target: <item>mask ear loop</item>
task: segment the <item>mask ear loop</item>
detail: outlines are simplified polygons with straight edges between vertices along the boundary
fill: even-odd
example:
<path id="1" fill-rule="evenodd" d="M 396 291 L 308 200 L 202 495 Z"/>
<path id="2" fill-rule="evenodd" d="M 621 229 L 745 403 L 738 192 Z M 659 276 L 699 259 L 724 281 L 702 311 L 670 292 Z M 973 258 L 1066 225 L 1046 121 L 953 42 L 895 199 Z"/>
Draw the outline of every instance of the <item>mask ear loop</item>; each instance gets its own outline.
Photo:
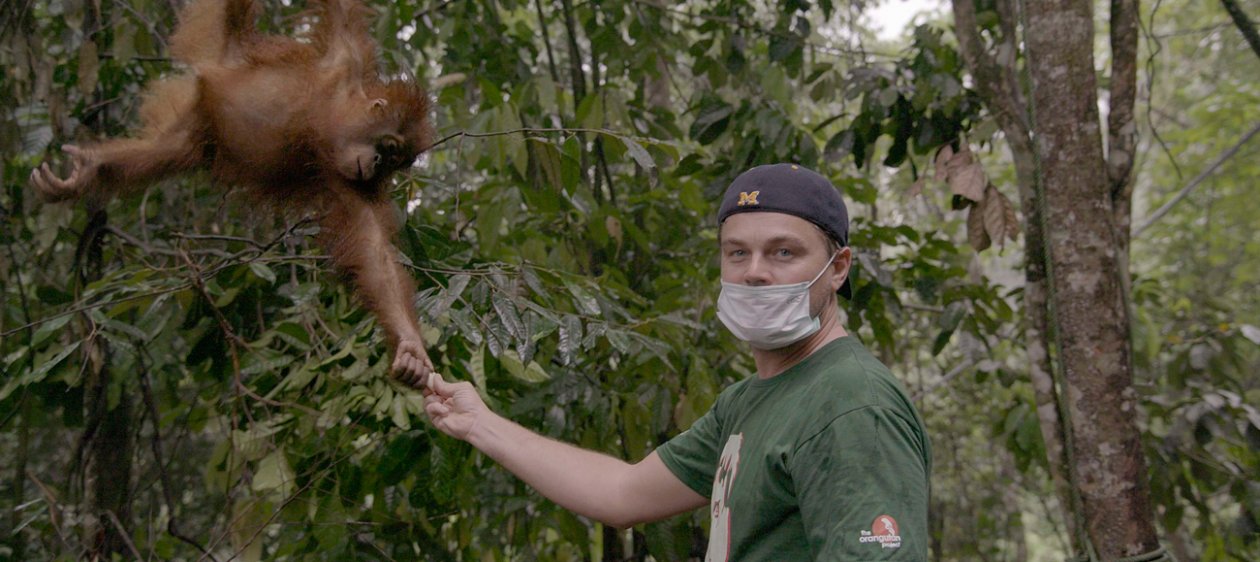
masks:
<path id="1" fill-rule="evenodd" d="M 830 257 L 822 270 L 820 270 L 813 280 L 809 283 L 808 287 L 812 287 L 812 285 L 818 281 L 821 277 L 834 262 L 839 253 L 837 249 Z"/>

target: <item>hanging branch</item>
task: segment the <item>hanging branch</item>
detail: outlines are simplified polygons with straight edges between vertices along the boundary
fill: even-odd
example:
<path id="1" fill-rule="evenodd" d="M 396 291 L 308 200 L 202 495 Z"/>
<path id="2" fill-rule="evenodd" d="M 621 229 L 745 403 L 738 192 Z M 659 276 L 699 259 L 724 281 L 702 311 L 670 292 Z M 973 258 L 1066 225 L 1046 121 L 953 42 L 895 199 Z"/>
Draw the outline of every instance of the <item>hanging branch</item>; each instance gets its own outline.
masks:
<path id="1" fill-rule="evenodd" d="M 1236 0 L 1221 0 L 1225 8 L 1242 34 L 1257 56 L 1260 57 L 1260 33 L 1258 33 L 1255 25 L 1241 8 L 1238 4 Z"/>
<path id="2" fill-rule="evenodd" d="M 1225 151 L 1211 164 L 1185 186 L 1171 199 L 1154 212 L 1132 233 L 1135 238 L 1168 213 L 1171 208 L 1188 196 L 1191 191 L 1220 167 L 1223 163 L 1236 154 L 1241 148 L 1245 144 L 1260 132 L 1260 123 L 1258 123 L 1234 145 Z"/>

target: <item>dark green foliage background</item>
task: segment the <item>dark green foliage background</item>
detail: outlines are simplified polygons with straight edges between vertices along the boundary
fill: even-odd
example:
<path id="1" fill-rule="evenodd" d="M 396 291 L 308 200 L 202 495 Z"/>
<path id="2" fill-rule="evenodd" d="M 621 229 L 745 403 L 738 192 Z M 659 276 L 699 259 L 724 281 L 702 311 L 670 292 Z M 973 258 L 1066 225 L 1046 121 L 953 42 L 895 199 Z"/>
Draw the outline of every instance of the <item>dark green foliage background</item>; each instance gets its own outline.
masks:
<path id="1" fill-rule="evenodd" d="M 1016 193 L 1006 151 L 956 54 L 948 21 L 922 26 L 893 43 L 877 42 L 861 17 L 865 2 L 448 1 L 373 2 L 384 68 L 433 84 L 440 144 L 397 181 L 391 196 L 406 211 L 399 247 L 420 288 L 416 303 L 437 366 L 449 379 L 472 380 L 493 408 L 546 435 L 633 461 L 691 424 L 727 384 L 752 373 L 751 360 L 716 320 L 716 197 L 735 174 L 752 165 L 791 160 L 827 173 L 852 202 L 856 298 L 845 306 L 847 325 L 901 376 L 928 420 L 937 455 L 933 486 L 933 557 L 942 560 L 1062 559 L 1065 537 L 1048 478 L 1021 342 L 1021 241 L 978 255 L 965 245 L 965 214 L 950 210 L 949 189 L 931 180 L 914 196 L 914 181 L 929 175 L 936 147 L 970 141 L 999 190 Z M 0 49 L 4 191 L 0 195 L 0 370 L 0 559 L 75 559 L 90 547 L 98 520 L 88 492 L 96 471 L 81 450 L 95 418 L 89 388 L 100 365 L 112 373 L 102 406 L 132 405 L 131 538 L 137 551 L 152 559 L 197 559 L 198 550 L 166 532 L 170 523 L 222 559 L 315 560 L 601 560 L 612 551 L 632 559 L 681 560 L 702 553 L 708 518 L 700 512 L 615 535 L 544 500 L 468 446 L 439 435 L 425 420 L 418 394 L 385 378 L 388 353 L 376 327 L 329 271 L 307 221 L 258 213 L 200 175 L 175 179 L 107 205 L 98 278 L 75 250 L 91 231 L 86 208 L 36 203 L 25 179 L 60 143 L 133 131 L 143 84 L 176 71 L 163 45 L 175 20 L 171 4 L 146 0 L 102 1 L 99 34 L 84 1 L 6 4 Z M 1162 532 L 1210 560 L 1255 557 L 1260 519 L 1259 278 L 1253 187 L 1258 171 L 1254 147 L 1134 244 L 1134 323 L 1143 427 Z M 1168 153 L 1145 132 L 1138 172 L 1138 210 L 1155 206 L 1176 190 L 1174 162 L 1189 176 L 1260 117 L 1254 79 L 1260 68 L 1228 26 L 1176 35 L 1216 23 L 1220 15 L 1193 2 L 1171 2 L 1143 51 L 1150 56 L 1146 127 L 1157 126 Z M 264 28 L 292 31 L 301 10 L 269 4 Z M 1186 82 L 1168 77 L 1189 68 L 1203 73 Z M 1173 119 L 1158 116 L 1170 107 L 1190 107 Z M 1204 56 L 1195 40 L 1219 45 Z"/>

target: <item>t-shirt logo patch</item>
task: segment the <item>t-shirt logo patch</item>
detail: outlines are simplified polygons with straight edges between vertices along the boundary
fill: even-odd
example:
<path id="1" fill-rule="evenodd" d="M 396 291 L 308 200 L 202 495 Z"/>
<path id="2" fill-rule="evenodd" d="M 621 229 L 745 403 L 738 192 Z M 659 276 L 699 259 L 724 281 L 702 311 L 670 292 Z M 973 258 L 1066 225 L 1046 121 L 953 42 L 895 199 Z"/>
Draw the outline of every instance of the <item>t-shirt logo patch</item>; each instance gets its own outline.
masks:
<path id="1" fill-rule="evenodd" d="M 732 517 L 730 502 L 734 481 L 739 470 L 740 454 L 743 433 L 730 435 L 724 447 L 715 474 L 711 497 L 711 516 L 710 537 L 705 560 L 709 562 L 727 562 L 730 558 L 731 527 Z"/>
<path id="2" fill-rule="evenodd" d="M 860 531 L 859 543 L 876 543 L 880 544 L 881 548 L 900 548 L 902 540 L 899 531 L 899 527 L 895 519 L 892 516 L 884 514 L 877 517 L 871 524 L 871 529 Z"/>
<path id="3" fill-rule="evenodd" d="M 753 191 L 749 192 L 740 192 L 737 206 L 758 205 L 758 197 L 761 191 Z"/>

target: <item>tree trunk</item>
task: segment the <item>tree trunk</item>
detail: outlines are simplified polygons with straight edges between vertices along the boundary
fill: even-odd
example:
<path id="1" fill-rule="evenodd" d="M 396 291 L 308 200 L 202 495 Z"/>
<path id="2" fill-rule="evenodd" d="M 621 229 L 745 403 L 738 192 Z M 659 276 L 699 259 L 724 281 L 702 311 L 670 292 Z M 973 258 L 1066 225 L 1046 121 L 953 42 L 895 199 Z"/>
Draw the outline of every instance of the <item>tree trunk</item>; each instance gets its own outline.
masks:
<path id="1" fill-rule="evenodd" d="M 1257 56 L 1260 56 L 1260 33 L 1258 33 L 1255 25 L 1241 8 L 1235 0 L 1221 0 L 1223 5 L 1238 29 Z"/>
<path id="2" fill-rule="evenodd" d="M 88 398 L 89 417 L 85 439 L 90 439 L 89 468 L 90 481 L 89 510 L 96 518 L 95 528 L 91 530 L 90 558 L 108 560 L 115 554 L 129 554 L 130 539 L 126 534 L 130 525 L 132 441 L 132 412 L 130 391 L 125 380 L 111 393 L 110 347 L 104 338 L 94 334 L 84 339 L 83 350 L 88 375 L 85 392 Z M 89 223 L 80 238 L 76 254 L 80 284 L 85 286 L 101 278 L 103 273 L 103 247 L 107 217 L 101 200 L 88 200 Z M 113 2 L 103 1 L 89 4 L 85 10 L 83 28 L 103 53 L 108 51 L 112 42 L 112 32 L 109 25 Z M 83 123 L 98 134 L 104 131 L 106 120 L 105 111 L 100 111 Z M 85 313 L 86 333 L 93 333 L 92 321 Z M 101 91 L 98 87 L 94 94 L 98 103 L 103 103 Z"/>
<path id="3" fill-rule="evenodd" d="M 1034 110 L 1033 121 L 1041 174 L 1040 194 L 1043 205 L 1052 316 L 1065 383 L 1064 399 L 1070 424 L 1068 453 L 1072 475 L 1081 499 L 1086 529 L 1095 555 L 1106 560 L 1151 552 L 1158 548 L 1148 490 L 1146 467 L 1136 423 L 1137 405 L 1132 380 L 1129 328 L 1123 296 L 1115 218 L 1103 147 L 1094 73 L 1092 4 L 1090 0 L 1041 0 L 1026 3 L 1026 40 Z"/>
<path id="4" fill-rule="evenodd" d="M 1048 468 L 1071 544 L 1076 551 L 1081 549 L 1083 532 L 1073 514 L 1073 497 L 1068 476 L 1064 429 L 1061 422 L 1061 402 L 1049 352 L 1050 329 L 1047 298 L 1045 248 L 1040 204 L 1037 198 L 1036 157 L 1029 130 L 1030 122 L 1016 58 L 1020 41 L 1017 35 L 1018 13 L 1013 0 L 999 0 L 996 5 L 1001 33 L 997 38 L 999 57 L 986 49 L 976 22 L 974 0 L 954 0 L 955 31 L 963 58 L 980 94 L 995 117 L 1007 140 L 1015 168 L 1024 223 L 1025 284 L 1024 293 L 1024 341 L 1041 433 L 1046 448 Z"/>
<path id="5" fill-rule="evenodd" d="M 93 554 L 102 559 L 109 559 L 113 553 L 128 553 L 125 533 L 130 522 L 131 489 L 130 484 L 132 451 L 131 418 L 132 412 L 130 395 L 126 389 L 118 396 L 118 403 L 111 408 L 109 402 L 110 371 L 106 367 L 98 374 L 97 383 L 91 391 L 91 402 L 93 406 L 93 416 L 99 416 L 99 425 L 92 442 L 90 471 L 92 475 L 91 496 L 92 511 L 97 517 L 97 529 L 94 533 Z M 114 524 L 115 517 L 120 525 Z"/>
<path id="6" fill-rule="evenodd" d="M 1137 83 L 1136 62 L 1139 29 L 1138 0 L 1112 0 L 1110 14 L 1110 41 L 1112 60 L 1109 91 L 1108 135 L 1106 164 L 1116 231 L 1117 256 L 1126 310 L 1129 302 L 1129 255 L 1133 183 L 1131 178 L 1136 154 L 1137 125 L 1134 116 Z"/>

